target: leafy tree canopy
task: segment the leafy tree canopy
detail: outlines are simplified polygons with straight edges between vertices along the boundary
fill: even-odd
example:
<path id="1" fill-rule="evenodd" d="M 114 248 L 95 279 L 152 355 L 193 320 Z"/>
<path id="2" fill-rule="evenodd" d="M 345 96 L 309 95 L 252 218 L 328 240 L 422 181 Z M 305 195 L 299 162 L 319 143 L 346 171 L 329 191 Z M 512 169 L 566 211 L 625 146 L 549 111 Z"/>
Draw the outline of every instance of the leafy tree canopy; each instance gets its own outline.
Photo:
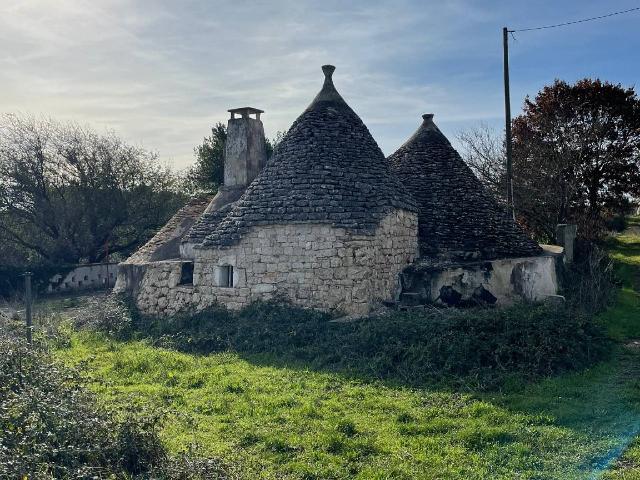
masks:
<path id="1" fill-rule="evenodd" d="M 597 229 L 604 215 L 618 212 L 627 207 L 629 196 L 640 194 L 640 102 L 633 88 L 627 88 L 599 80 L 583 79 L 572 85 L 559 80 L 541 90 L 534 100 L 527 98 L 524 105 L 524 113 L 513 120 L 514 164 L 514 182 L 518 191 L 519 209 L 527 213 L 533 225 L 540 229 L 547 229 L 556 223 L 577 222 L 585 229 Z"/>
<path id="2" fill-rule="evenodd" d="M 4 247 L 8 252 L 19 252 L 29 264 L 41 262 L 52 264 L 102 261 L 108 253 L 127 254 L 134 250 L 168 219 L 185 200 L 177 191 L 176 179 L 169 169 L 160 165 L 155 154 L 127 144 L 112 133 L 102 135 L 75 124 L 6 115 L 0 118 L 0 236 L 8 245 Z"/>
<path id="3" fill-rule="evenodd" d="M 191 193 L 196 193 L 201 192 L 212 193 L 216 192 L 219 186 L 223 184 L 224 180 L 224 152 L 227 135 L 226 127 L 223 123 L 219 122 L 212 127 L 212 132 L 210 136 L 204 138 L 203 143 L 194 148 L 196 164 L 187 172 L 186 179 L 186 190 Z M 268 159 L 273 153 L 274 149 L 283 137 L 285 132 L 277 132 L 275 137 L 272 139 L 265 138 L 265 146 Z"/>

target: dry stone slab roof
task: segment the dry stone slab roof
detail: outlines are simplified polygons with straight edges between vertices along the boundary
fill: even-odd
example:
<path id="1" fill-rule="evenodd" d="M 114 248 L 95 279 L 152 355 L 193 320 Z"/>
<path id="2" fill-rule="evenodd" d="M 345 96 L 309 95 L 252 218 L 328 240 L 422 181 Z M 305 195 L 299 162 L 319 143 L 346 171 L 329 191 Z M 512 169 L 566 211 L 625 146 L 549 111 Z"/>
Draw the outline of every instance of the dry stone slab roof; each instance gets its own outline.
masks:
<path id="1" fill-rule="evenodd" d="M 204 212 L 191 229 L 183 241 L 185 243 L 190 243 L 199 244 L 213 231 L 217 228 L 220 223 L 227 215 L 233 207 L 233 203 L 231 203 L 223 206 L 219 209 L 208 212 Z"/>
<path id="2" fill-rule="evenodd" d="M 421 254 L 427 256 L 439 256 L 470 260 L 488 259 L 537 255 L 543 252 L 537 243 L 528 238 L 507 212 L 486 190 L 447 139 L 435 125 L 432 114 L 424 114 L 422 124 L 410 139 L 388 158 L 392 168 L 419 204 L 418 222 Z"/>
<path id="3" fill-rule="evenodd" d="M 333 66 L 323 66 L 325 76 L 323 88 L 310 105 L 293 124 L 260 175 L 251 183 L 244 194 L 197 248 L 215 247 L 233 245 L 253 226 L 286 223 L 326 223 L 359 233 L 372 233 L 384 215 L 394 209 L 417 211 L 417 204 L 390 171 L 389 165 L 379 147 L 362 121 L 337 92 L 332 81 Z"/>

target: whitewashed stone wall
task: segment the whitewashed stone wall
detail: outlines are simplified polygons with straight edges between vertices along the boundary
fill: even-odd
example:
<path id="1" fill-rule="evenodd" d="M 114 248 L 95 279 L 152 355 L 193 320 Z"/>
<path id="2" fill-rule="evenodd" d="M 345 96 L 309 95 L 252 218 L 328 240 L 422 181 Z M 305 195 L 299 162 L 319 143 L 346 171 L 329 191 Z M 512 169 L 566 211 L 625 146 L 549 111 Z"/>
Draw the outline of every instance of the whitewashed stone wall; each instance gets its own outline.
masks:
<path id="1" fill-rule="evenodd" d="M 117 267 L 117 263 L 101 263 L 99 264 L 92 264 L 80 265 L 65 274 L 57 274 L 50 278 L 47 288 L 47 293 L 55 293 L 113 287 L 116 281 Z"/>
<path id="2" fill-rule="evenodd" d="M 543 301 L 550 296 L 558 295 L 558 281 L 556 271 L 556 257 L 549 255 L 541 255 L 536 257 L 500 259 L 464 267 L 451 268 L 438 272 L 434 272 L 426 276 L 424 283 L 429 286 L 428 293 L 429 301 L 436 301 L 440 296 L 442 287 L 451 287 L 461 294 L 461 301 L 469 300 L 480 286 L 496 298 L 496 305 L 508 305 L 525 300 L 533 302 Z M 490 268 L 485 267 L 490 264 Z"/>
<path id="3" fill-rule="evenodd" d="M 217 302 L 233 309 L 241 308 L 256 300 L 284 296 L 294 303 L 302 306 L 354 314 L 365 314 L 380 301 L 394 298 L 399 288 L 398 274 L 418 256 L 417 216 L 413 213 L 397 209 L 382 220 L 374 235 L 355 235 L 343 229 L 320 224 L 292 224 L 255 227 L 242 237 L 238 245 L 221 249 L 195 250 L 193 285 L 180 285 L 181 260 L 157 262 L 148 265 L 137 298 L 138 307 L 145 313 L 165 315 L 188 309 L 200 309 Z M 234 286 L 230 288 L 218 286 L 220 266 L 232 266 L 234 271 Z"/>

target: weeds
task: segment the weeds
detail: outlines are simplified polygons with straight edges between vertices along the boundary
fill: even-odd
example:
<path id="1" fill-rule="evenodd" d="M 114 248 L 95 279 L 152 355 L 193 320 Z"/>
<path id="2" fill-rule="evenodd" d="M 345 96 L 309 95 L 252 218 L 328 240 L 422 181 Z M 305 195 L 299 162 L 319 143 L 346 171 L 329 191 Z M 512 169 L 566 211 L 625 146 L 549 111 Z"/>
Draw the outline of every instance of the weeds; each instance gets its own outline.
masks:
<path id="1" fill-rule="evenodd" d="M 4 323 L 0 329 L 0 433 L 0 478 L 35 478 L 39 479 L 68 478 L 229 478 L 224 468 L 212 460 L 200 460 L 188 457 L 173 458 L 168 455 L 158 436 L 159 415 L 150 413 L 127 411 L 111 412 L 101 409 L 92 395 L 83 386 L 83 380 L 78 370 L 66 367 L 53 360 L 42 344 L 27 345 L 24 341 L 22 329 L 12 323 Z"/>
<path id="2" fill-rule="evenodd" d="M 335 322 L 325 313 L 270 302 L 258 302 L 237 313 L 220 308 L 214 308 L 192 315 L 159 319 L 143 317 L 120 310 L 122 318 L 117 323 L 127 324 L 126 329 L 117 329 L 120 333 L 127 332 L 128 338 L 149 338 L 157 345 L 192 353 L 207 353 L 231 351 L 250 356 L 256 361 L 287 365 L 296 364 L 317 370 L 338 371 L 363 378 L 388 380 L 414 386 L 432 382 L 460 383 L 478 388 L 492 388 L 501 384 L 512 375 L 543 376 L 582 368 L 592 364 L 607 353 L 607 344 L 603 331 L 594 323 L 589 315 L 566 308 L 541 305 L 518 305 L 503 309 L 433 310 L 408 313 L 400 312 L 348 322 Z M 113 331 L 113 321 L 108 321 L 108 331 Z M 241 386 L 231 385 L 228 389 L 241 390 Z"/>
<path id="3" fill-rule="evenodd" d="M 576 263 L 567 266 L 563 271 L 562 280 L 564 291 L 572 309 L 583 312 L 589 315 L 594 315 L 602 312 L 614 302 L 617 294 L 616 281 L 614 273 L 613 262 L 605 250 L 592 243 L 579 243 L 576 255 Z"/>

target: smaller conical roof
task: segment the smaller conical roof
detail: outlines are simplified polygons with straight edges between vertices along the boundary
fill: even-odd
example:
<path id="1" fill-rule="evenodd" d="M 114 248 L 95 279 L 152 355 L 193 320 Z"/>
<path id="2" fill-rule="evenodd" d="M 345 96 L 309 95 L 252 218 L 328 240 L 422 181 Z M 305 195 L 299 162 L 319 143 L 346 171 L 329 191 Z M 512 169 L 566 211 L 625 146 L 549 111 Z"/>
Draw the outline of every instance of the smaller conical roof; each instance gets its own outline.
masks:
<path id="1" fill-rule="evenodd" d="M 275 151 L 272 158 L 227 215 L 204 240 L 200 247 L 234 245 L 252 226 L 291 223 L 324 223 L 358 233 L 372 233 L 384 215 L 394 209 L 416 210 L 416 203 L 390 171 L 389 165 L 380 149 L 361 119 L 347 104 L 334 87 L 332 76 L 335 66 L 324 65 L 324 86 L 312 102 L 293 124 Z"/>
<path id="2" fill-rule="evenodd" d="M 527 236 L 503 208 L 484 187 L 433 121 L 433 114 L 425 114 L 419 128 L 389 159 L 392 169 L 417 201 L 419 205 L 419 235 L 422 254 L 461 258 L 486 259 L 537 255 L 542 252 L 540 246 Z"/>

